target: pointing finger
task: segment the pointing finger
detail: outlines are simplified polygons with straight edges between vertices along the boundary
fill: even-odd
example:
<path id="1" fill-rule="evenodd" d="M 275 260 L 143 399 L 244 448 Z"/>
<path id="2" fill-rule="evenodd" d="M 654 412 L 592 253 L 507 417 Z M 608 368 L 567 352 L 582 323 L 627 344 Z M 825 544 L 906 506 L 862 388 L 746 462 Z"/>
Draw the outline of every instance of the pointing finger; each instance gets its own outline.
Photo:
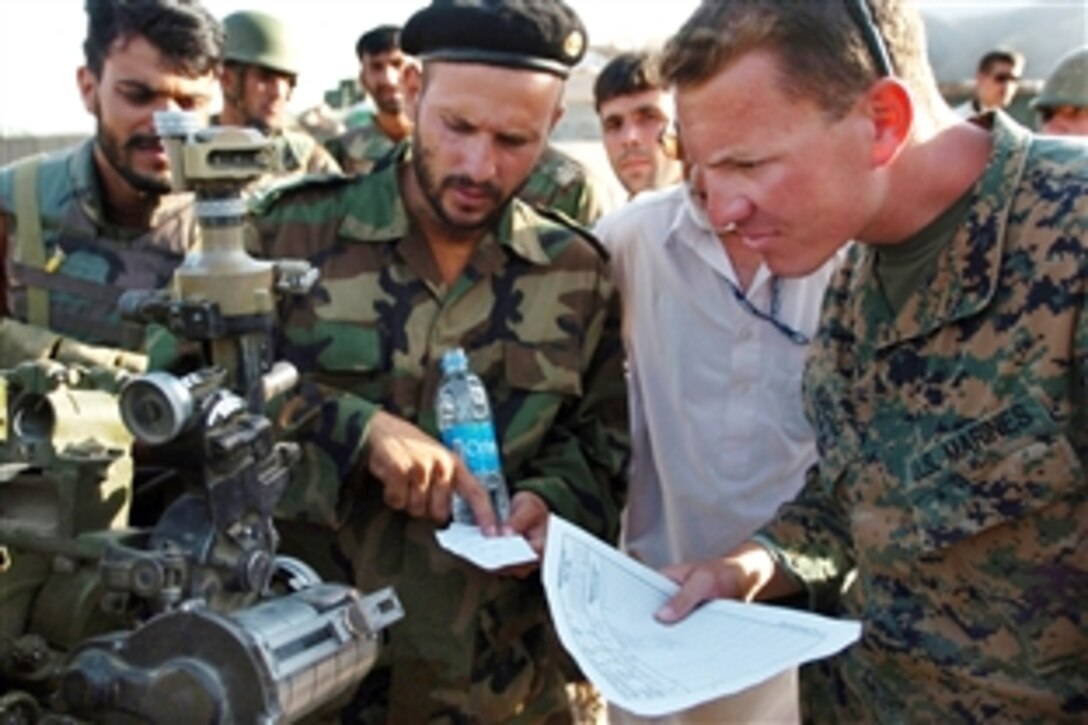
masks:
<path id="1" fill-rule="evenodd" d="M 488 494 L 477 478 L 470 473 L 462 461 L 458 459 L 455 465 L 453 482 L 455 491 L 465 499 L 472 511 L 477 524 L 486 535 L 494 535 L 497 531 L 496 518 Z"/>

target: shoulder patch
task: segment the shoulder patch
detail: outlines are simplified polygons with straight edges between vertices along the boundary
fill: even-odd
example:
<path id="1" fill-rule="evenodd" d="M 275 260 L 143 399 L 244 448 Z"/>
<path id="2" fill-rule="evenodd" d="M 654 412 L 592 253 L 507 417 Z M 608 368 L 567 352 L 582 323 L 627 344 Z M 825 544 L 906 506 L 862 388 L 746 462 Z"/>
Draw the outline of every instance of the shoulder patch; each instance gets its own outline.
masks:
<path id="1" fill-rule="evenodd" d="M 552 208 L 536 205 L 530 206 L 536 214 L 557 224 L 577 234 L 587 241 L 603 260 L 607 262 L 610 258 L 610 253 L 598 238 L 589 230 L 563 212 Z"/>
<path id="2" fill-rule="evenodd" d="M 354 182 L 356 177 L 330 173 L 308 175 L 282 183 L 278 184 L 250 201 L 250 212 L 257 215 L 263 215 L 269 212 L 281 201 L 309 191 L 332 190 Z"/>

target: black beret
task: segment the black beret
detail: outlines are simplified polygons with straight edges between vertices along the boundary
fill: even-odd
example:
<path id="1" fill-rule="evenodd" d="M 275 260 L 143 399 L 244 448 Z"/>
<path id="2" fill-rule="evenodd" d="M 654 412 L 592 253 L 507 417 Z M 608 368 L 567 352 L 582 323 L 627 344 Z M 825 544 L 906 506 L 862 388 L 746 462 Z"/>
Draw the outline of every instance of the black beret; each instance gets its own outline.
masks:
<path id="1" fill-rule="evenodd" d="M 434 0 L 430 6 L 413 14 L 401 33 L 401 47 L 404 52 L 427 59 L 477 63 L 544 71 L 565 77 L 586 52 L 587 40 L 585 28 L 573 10 L 560 0 Z"/>

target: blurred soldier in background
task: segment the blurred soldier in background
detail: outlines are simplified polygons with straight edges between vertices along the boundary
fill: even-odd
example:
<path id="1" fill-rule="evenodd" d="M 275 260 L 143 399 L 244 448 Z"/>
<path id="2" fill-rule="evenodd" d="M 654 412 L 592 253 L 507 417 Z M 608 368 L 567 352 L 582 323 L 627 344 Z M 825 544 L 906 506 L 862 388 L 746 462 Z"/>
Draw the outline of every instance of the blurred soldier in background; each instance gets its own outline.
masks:
<path id="1" fill-rule="evenodd" d="M 96 118 L 95 137 L 71 149 L 21 161 L 0 170 L 0 244 L 4 247 L 0 302 L 4 315 L 86 342 L 112 346 L 136 345 L 116 313 L 115 302 L 126 289 L 165 286 L 197 232 L 191 194 L 171 194 L 169 160 L 153 125 L 153 112 L 165 110 L 208 111 L 224 46 L 221 24 L 195 0 L 87 0 L 87 35 L 83 45 L 86 63 L 78 70 L 78 85 L 85 108 Z M 23 329 L 3 335 L 3 354 L 55 357 L 63 340 L 45 329 Z"/>
<path id="2" fill-rule="evenodd" d="M 359 83 L 375 106 L 375 112 L 358 126 L 327 142 L 326 146 L 347 174 L 368 173 L 377 162 L 389 154 L 395 145 L 411 133 L 412 123 L 406 103 L 406 83 L 418 83 L 418 70 L 414 60 L 404 54 L 400 46 L 400 27 L 384 24 L 367 31 L 359 39 L 356 45 L 356 54 L 360 64 Z"/>
<path id="3" fill-rule="evenodd" d="M 679 182 L 682 175 L 681 165 L 677 159 L 675 138 L 670 127 L 673 115 L 672 98 L 661 82 L 657 67 L 657 57 L 647 52 L 631 52 L 617 55 L 599 72 L 594 87 L 594 102 L 600 121 L 603 142 L 613 171 L 631 198 L 643 190 L 658 188 Z"/>
<path id="4" fill-rule="evenodd" d="M 986 53 L 979 61 L 975 79 L 976 89 L 973 97 L 954 109 L 963 118 L 969 118 L 987 111 L 1007 108 L 1015 96 L 1023 71 L 1025 60 L 1021 53 L 1008 49 L 996 49 Z"/>
<path id="5" fill-rule="evenodd" d="M 257 129 L 275 140 L 282 166 L 278 179 L 310 173 L 339 173 L 340 167 L 328 152 L 307 133 L 289 128 L 291 123 L 287 105 L 297 81 L 299 62 L 285 25 L 275 17 L 257 11 L 242 11 L 227 16 L 223 21 L 226 37 L 223 74 L 221 79 L 224 107 L 212 122 L 217 125 L 245 126 Z M 277 179 L 271 178 L 257 181 L 255 188 L 267 187 Z"/>
<path id="6" fill-rule="evenodd" d="M 1039 114 L 1041 121 L 1041 131 L 1048 134 L 1088 136 L 1088 45 L 1077 49 L 1062 58 L 1047 79 L 1040 95 L 1032 101 L 1032 106 Z"/>

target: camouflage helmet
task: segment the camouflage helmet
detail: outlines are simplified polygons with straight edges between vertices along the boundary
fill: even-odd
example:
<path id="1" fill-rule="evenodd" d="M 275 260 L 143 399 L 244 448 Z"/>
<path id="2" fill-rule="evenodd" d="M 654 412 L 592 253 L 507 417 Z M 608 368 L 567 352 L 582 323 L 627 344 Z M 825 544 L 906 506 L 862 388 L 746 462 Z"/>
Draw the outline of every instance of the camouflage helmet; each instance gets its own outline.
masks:
<path id="1" fill-rule="evenodd" d="M 1033 108 L 1043 109 L 1061 106 L 1088 107 L 1088 45 L 1074 51 L 1063 57 L 1047 79 L 1040 94 L 1032 103 Z"/>
<path id="2" fill-rule="evenodd" d="M 298 61 L 289 39 L 289 35 L 285 26 L 280 20 L 268 14 L 256 11 L 240 11 L 228 15 L 223 21 L 226 37 L 224 59 L 228 62 L 235 62 L 256 65 L 290 75 L 298 75 Z"/>

